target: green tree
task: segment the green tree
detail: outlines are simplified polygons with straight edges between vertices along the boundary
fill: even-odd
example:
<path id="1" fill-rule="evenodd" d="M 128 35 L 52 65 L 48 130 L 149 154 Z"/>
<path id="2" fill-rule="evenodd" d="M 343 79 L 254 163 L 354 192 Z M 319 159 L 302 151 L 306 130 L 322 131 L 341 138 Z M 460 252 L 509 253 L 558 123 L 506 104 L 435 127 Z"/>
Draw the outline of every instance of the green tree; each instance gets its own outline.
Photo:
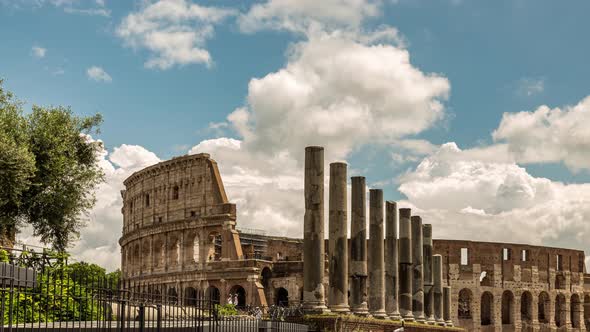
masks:
<path id="1" fill-rule="evenodd" d="M 21 103 L 9 92 L 4 90 L 0 80 L 0 220 L 2 224 L 0 231 L 0 238 L 13 241 L 15 232 L 24 224 L 32 224 L 35 235 L 40 237 L 42 242 L 50 244 L 58 251 L 64 251 L 67 247 L 79 234 L 80 229 L 84 224 L 85 216 L 95 203 L 94 189 L 103 179 L 103 173 L 98 163 L 102 147 L 101 142 L 89 139 L 91 134 L 97 133 L 102 117 L 98 114 L 87 118 L 74 115 L 70 108 L 33 106 L 31 113 L 24 116 Z"/>
<path id="2" fill-rule="evenodd" d="M 4 90 L 0 79 L 0 245 L 11 246 L 14 241 L 14 236 L 20 215 L 23 194 L 29 189 L 35 169 L 35 159 L 33 154 L 28 148 L 27 122 L 22 113 L 21 103 L 17 101 L 11 93 Z"/>

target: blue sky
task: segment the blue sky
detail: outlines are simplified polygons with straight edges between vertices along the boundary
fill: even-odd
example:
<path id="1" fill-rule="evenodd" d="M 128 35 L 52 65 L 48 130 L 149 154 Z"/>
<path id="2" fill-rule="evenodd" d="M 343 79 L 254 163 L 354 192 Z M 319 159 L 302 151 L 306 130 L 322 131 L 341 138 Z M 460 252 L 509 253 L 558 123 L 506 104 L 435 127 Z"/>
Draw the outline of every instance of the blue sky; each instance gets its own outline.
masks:
<path id="1" fill-rule="evenodd" d="M 584 194 L 573 195 L 584 198 L 590 179 L 589 143 L 570 135 L 560 124 L 538 132 L 535 127 L 507 130 L 518 121 L 502 122 L 503 115 L 524 112 L 532 117 L 543 104 L 573 116 L 567 107 L 581 103 L 590 93 L 590 43 L 586 42 L 590 30 L 589 1 L 489 1 L 365 0 L 350 14 L 345 9 L 351 1 L 327 1 L 316 9 L 306 1 L 296 2 L 273 0 L 252 2 L 236 1 L 173 1 L 189 8 L 225 10 L 217 20 L 194 16 L 185 22 L 162 16 L 167 29 L 212 29 L 204 38 L 191 46 L 209 53 L 210 62 L 174 59 L 168 66 L 147 64 L 159 53 L 140 41 L 145 35 L 122 36 L 127 20 L 133 15 L 145 17 L 155 1 L 87 1 L 63 0 L 0 1 L 0 73 L 6 87 L 31 105 L 70 105 L 77 114 L 103 113 L 105 119 L 100 137 L 111 154 L 106 159 L 117 169 L 126 164 L 136 167 L 183 153 L 203 143 L 196 151 L 209 146 L 215 159 L 216 147 L 236 142 L 218 140 L 202 143 L 210 139 L 231 138 L 242 141 L 242 149 L 293 165 L 301 156 L 285 160 L 276 156 L 299 135 L 289 136 L 263 147 L 260 142 L 265 136 L 261 123 L 283 116 L 280 111 L 263 121 L 264 105 L 282 105 L 278 99 L 248 87 L 254 78 L 268 85 L 271 74 L 279 74 L 291 64 L 302 64 L 304 56 L 292 50 L 312 45 L 318 36 L 347 35 L 341 38 L 352 45 L 372 47 L 370 53 L 381 45 L 408 52 L 412 68 L 424 74 L 424 85 L 432 74 L 447 80 L 448 86 L 432 91 L 428 101 L 440 100 L 443 114 L 423 121 L 420 129 L 405 133 L 392 122 L 392 129 L 402 131 L 394 136 L 368 134 L 341 146 L 342 139 L 321 130 L 308 134 L 328 149 L 344 151 L 332 157 L 349 161 L 352 174 L 364 174 L 372 185 L 384 187 L 387 198 L 405 201 L 425 213 L 441 208 L 430 203 L 438 197 L 425 197 L 406 188 L 411 184 L 433 194 L 440 188 L 427 187 L 425 182 L 449 183 L 462 171 L 455 158 L 441 160 L 443 143 L 452 142 L 467 153 L 466 160 L 488 170 L 500 164 L 515 171 L 533 193 L 523 205 L 505 205 L 506 197 L 492 196 L 500 203 L 478 207 L 479 201 L 467 202 L 452 213 L 472 211 L 491 225 L 507 213 L 529 212 L 548 202 L 538 197 L 537 183 L 543 179 L 568 192 L 580 189 L 567 184 L 579 184 Z M 226 157 L 220 150 L 217 159 L 226 160 L 225 173 L 239 183 L 239 172 L 228 168 L 244 163 L 253 175 L 268 171 L 267 166 L 256 165 L 250 160 Z M 297 213 L 263 214 L 274 207 L 257 205 L 260 211 L 244 207 L 246 224 L 255 225 L 254 216 L 275 217 L 296 229 L 290 218 L 297 218 Z M 227 117 L 241 107 L 258 120 L 248 122 L 254 138 L 249 142 L 247 132 Z M 580 231 L 580 224 L 573 224 L 560 236 L 528 241 L 552 244 L 569 243 Z M 394 37 L 365 41 L 386 27 L 397 31 Z M 448 174 L 435 177 L 435 169 L 421 174 L 424 168 L 445 163 Z M 582 120 L 563 120 L 568 123 L 583 125 L 589 111 L 583 104 L 578 111 Z M 419 140 L 423 150 L 418 154 L 399 147 Z M 419 105 L 420 115 L 408 108 L 407 119 L 431 115 Z M 535 229 L 534 222 L 544 218 L 537 215 L 521 230 Z M 470 193 L 463 187 L 453 187 L 457 198 Z M 549 224 L 565 215 L 543 215 Z M 497 181 L 496 189 L 513 182 L 504 178 Z M 376 62 L 368 65 L 388 67 L 376 54 Z M 277 173 L 269 181 L 279 188 L 285 184 L 272 182 L 282 177 Z M 494 140 L 491 133 L 502 128 L 507 129 Z M 541 152 L 545 138 L 552 153 Z M 92 79 L 88 70 L 94 66 L 98 76 Z M 243 193 L 229 185 L 239 200 Z M 361 80 L 353 73 L 343 80 Z M 519 183 L 515 194 L 526 192 Z M 469 179 L 476 189 L 480 180 Z M 389 93 L 399 91 L 394 82 Z M 550 117 L 538 123 L 552 124 Z M 337 17 L 341 11 L 351 19 Z M 256 5 L 262 13 L 254 16 Z M 129 145 L 139 150 L 128 152 Z M 249 28 L 242 23 L 249 18 Z M 95 242 L 86 247 L 100 247 Z M 112 241 L 100 245 L 113 246 Z"/>

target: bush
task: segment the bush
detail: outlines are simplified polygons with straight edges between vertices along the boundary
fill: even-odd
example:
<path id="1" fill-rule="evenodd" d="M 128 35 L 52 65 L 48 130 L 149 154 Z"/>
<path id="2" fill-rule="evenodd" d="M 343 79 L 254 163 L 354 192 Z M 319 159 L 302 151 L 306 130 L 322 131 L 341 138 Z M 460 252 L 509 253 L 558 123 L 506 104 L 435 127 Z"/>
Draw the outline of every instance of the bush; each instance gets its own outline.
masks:
<path id="1" fill-rule="evenodd" d="M 234 316 L 238 314 L 238 310 L 237 310 L 235 305 L 233 304 L 227 304 L 223 305 L 215 305 L 215 309 L 216 309 L 220 317 L 229 316 Z"/>

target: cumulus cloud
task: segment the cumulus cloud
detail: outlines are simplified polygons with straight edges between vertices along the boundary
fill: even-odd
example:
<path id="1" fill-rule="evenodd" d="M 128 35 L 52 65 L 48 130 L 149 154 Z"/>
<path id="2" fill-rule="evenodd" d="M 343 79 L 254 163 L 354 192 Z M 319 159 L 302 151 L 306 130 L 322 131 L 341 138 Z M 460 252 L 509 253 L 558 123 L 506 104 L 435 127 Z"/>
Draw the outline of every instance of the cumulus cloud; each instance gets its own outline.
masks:
<path id="1" fill-rule="evenodd" d="M 407 196 L 407 200 L 401 203 L 411 207 L 427 221 L 437 225 L 436 237 L 507 242 L 528 243 L 582 249 L 590 253 L 590 248 L 586 240 L 590 234 L 590 225 L 586 222 L 590 216 L 590 184 L 568 184 L 532 176 L 523 168 L 512 162 L 502 162 L 473 158 L 472 151 L 459 149 L 455 143 L 446 143 L 430 155 L 424 158 L 416 168 L 400 178 L 400 191 Z"/>
<path id="2" fill-rule="evenodd" d="M 112 81 L 112 79 L 110 75 L 102 68 L 97 66 L 93 66 L 87 69 L 87 75 L 90 80 L 93 80 L 99 82 L 106 82 L 108 83 Z"/>
<path id="3" fill-rule="evenodd" d="M 441 75 L 423 72 L 411 64 L 409 52 L 403 48 L 385 44 L 367 44 L 333 32 L 295 44 L 288 56 L 289 62 L 284 68 L 260 78 L 254 78 L 249 82 L 247 104 L 230 114 L 228 120 L 243 138 L 247 149 L 274 154 L 285 151 L 294 156 L 301 156 L 304 146 L 322 143 L 330 153 L 329 158 L 341 159 L 346 157 L 354 147 L 370 142 L 381 143 L 396 141 L 403 137 L 419 133 L 432 126 L 444 116 L 444 102 L 449 95 L 450 85 L 447 79 Z"/>
<path id="4" fill-rule="evenodd" d="M 270 0 L 264 3 L 255 4 L 245 13 L 239 16 L 238 23 L 243 32 L 253 32 L 265 29 L 283 30 L 292 32 L 307 33 L 311 30 L 319 30 L 326 31 L 336 29 L 358 29 L 366 18 L 379 16 L 381 1 L 363 0 L 326 0 L 322 1 L 304 0 Z"/>
<path id="5" fill-rule="evenodd" d="M 552 109 L 544 105 L 531 112 L 505 113 L 498 128 L 494 131 L 492 136 L 496 142 L 505 144 L 508 151 L 519 163 L 535 163 L 562 162 L 569 168 L 574 171 L 586 170 L 590 169 L 590 158 L 588 158 L 590 146 L 590 95 L 575 105 Z"/>
<path id="6" fill-rule="evenodd" d="M 37 58 L 41 58 L 45 57 L 47 49 L 39 46 L 33 46 L 31 51 L 33 56 Z"/>
<path id="7" fill-rule="evenodd" d="M 205 47 L 206 41 L 214 35 L 214 26 L 219 23 L 225 18 L 234 14 L 234 10 L 222 8 L 201 6 L 186 0 L 162 0 L 153 3 L 149 2 L 138 11 L 130 14 L 124 18 L 116 31 L 117 35 L 127 44 L 136 49 L 145 49 L 150 53 L 150 57 L 145 63 L 146 68 L 156 68 L 164 70 L 176 65 L 203 64 L 210 66 L 212 62 L 211 56 Z"/>

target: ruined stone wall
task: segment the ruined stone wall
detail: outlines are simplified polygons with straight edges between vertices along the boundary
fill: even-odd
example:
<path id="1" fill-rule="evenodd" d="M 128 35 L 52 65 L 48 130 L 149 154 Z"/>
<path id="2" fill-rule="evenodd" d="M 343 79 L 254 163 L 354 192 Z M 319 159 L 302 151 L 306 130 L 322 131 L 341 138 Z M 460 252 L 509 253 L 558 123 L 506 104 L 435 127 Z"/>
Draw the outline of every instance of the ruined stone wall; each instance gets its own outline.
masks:
<path id="1" fill-rule="evenodd" d="M 584 271 L 584 251 L 515 244 L 446 240 L 434 240 L 434 252 L 443 256 L 443 273 L 446 283 L 452 287 L 452 320 L 471 331 L 521 331 L 548 331 L 552 330 L 585 331 L 584 301 L 590 299 L 584 296 Z"/>

